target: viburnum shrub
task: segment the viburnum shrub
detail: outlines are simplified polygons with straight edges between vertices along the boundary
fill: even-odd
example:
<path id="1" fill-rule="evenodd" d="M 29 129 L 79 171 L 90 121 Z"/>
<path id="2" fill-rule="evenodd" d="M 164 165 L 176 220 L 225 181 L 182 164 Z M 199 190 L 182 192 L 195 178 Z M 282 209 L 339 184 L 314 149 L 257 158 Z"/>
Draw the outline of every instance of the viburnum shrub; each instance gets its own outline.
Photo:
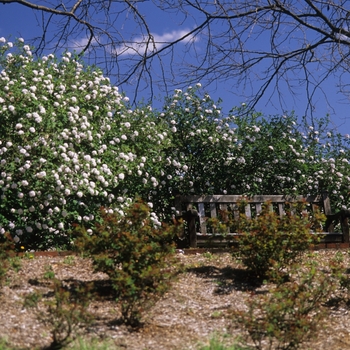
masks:
<path id="1" fill-rule="evenodd" d="M 150 108 L 133 110 L 128 107 L 127 100 L 98 69 L 87 67 L 70 53 L 64 53 L 60 60 L 51 54 L 37 59 L 33 59 L 30 47 L 19 40 L 15 46 L 10 42 L 0 40 L 0 186 L 1 190 L 0 213 L 0 233 L 9 232 L 17 243 L 28 249 L 46 249 L 54 247 L 69 247 L 70 241 L 67 232 L 73 223 L 84 222 L 86 226 L 93 226 L 101 205 L 119 210 L 138 193 L 147 197 L 153 188 L 158 168 L 148 166 L 158 161 L 163 149 L 169 142 L 163 134 L 164 127 L 161 122 L 156 123 Z"/>
<path id="2" fill-rule="evenodd" d="M 181 229 L 181 225 L 168 226 L 164 224 L 160 226 L 155 224 L 149 206 L 141 200 L 137 200 L 126 209 L 124 214 L 116 213 L 111 214 L 102 209 L 101 222 L 96 225 L 91 235 L 83 226 L 77 226 L 74 234 L 78 237 L 75 242 L 77 248 L 92 258 L 95 271 L 106 273 L 110 278 L 116 294 L 116 300 L 121 308 L 122 320 L 129 325 L 136 326 L 140 323 L 143 312 L 168 289 L 175 271 L 172 266 L 171 256 L 174 252 L 173 237 Z"/>
<path id="3" fill-rule="evenodd" d="M 171 194 L 184 193 L 191 193 L 196 194 L 221 192 L 225 189 L 219 184 L 222 177 L 221 171 L 231 150 L 236 147 L 234 140 L 234 129 L 230 127 L 232 119 L 221 114 L 220 102 L 214 102 L 208 94 L 202 94 L 200 89 L 202 85 L 198 84 L 185 90 L 176 89 L 174 94 L 167 99 L 159 118 L 167 123 L 171 132 L 170 137 L 171 147 L 166 148 L 164 170 L 165 175 L 162 180 L 166 186 L 166 190 L 171 187 Z"/>
<path id="4" fill-rule="evenodd" d="M 245 105 L 231 110 L 232 128 L 235 132 L 232 136 L 235 146 L 231 151 L 217 181 L 228 194 L 284 194 L 315 195 L 327 191 L 331 199 L 333 210 L 349 207 L 349 185 L 350 175 L 349 154 L 350 136 L 339 133 L 332 127 L 330 118 L 326 117 L 313 120 L 312 125 L 305 120 L 300 120 L 294 115 L 273 116 L 267 117 L 253 111 L 248 111 Z"/>
<path id="5" fill-rule="evenodd" d="M 199 194 L 238 194 L 243 195 L 266 194 L 313 195 L 328 192 L 334 211 L 349 207 L 349 189 L 350 173 L 349 154 L 350 136 L 341 134 L 335 131 L 328 117 L 313 120 L 312 126 L 305 120 L 300 120 L 294 115 L 273 116 L 267 117 L 254 111 L 247 110 L 245 106 L 234 108 L 229 116 L 221 115 L 220 102 L 214 102 L 208 94 L 201 95 L 200 84 L 184 91 L 176 90 L 174 95 L 168 98 L 163 109 L 159 114 L 159 119 L 166 122 L 170 130 L 170 146 L 166 148 L 160 185 L 155 191 L 154 198 L 159 200 L 164 204 L 167 200 L 167 192 L 173 195 L 188 193 Z"/>
<path id="6" fill-rule="evenodd" d="M 321 231 L 322 223 L 326 217 L 321 213 L 315 210 L 311 215 L 307 212 L 305 203 L 286 203 L 285 210 L 285 215 L 281 216 L 270 208 L 271 203 L 268 202 L 263 205 L 261 213 L 253 218 L 249 218 L 242 212 L 236 225 L 237 231 L 240 235 L 238 239 L 238 249 L 233 253 L 235 257 L 239 257 L 250 273 L 255 277 L 261 279 L 272 277 L 276 277 L 276 270 L 283 270 L 289 265 L 300 260 L 301 254 L 319 241 L 319 237 L 316 233 Z M 245 204 L 243 200 L 240 204 L 243 208 Z"/>

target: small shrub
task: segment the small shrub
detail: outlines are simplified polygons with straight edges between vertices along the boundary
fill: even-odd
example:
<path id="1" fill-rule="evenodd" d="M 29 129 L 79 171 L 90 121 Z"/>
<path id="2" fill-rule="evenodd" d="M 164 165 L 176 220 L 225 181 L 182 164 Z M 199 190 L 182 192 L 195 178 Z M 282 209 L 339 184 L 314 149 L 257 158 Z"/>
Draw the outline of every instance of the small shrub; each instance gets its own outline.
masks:
<path id="1" fill-rule="evenodd" d="M 325 219 L 324 215 L 318 212 L 314 212 L 312 217 L 306 212 L 304 203 L 299 203 L 286 205 L 286 211 L 285 215 L 281 217 L 276 213 L 270 210 L 270 203 L 265 203 L 261 213 L 254 218 L 247 218 L 245 214 L 241 212 L 239 221 L 235 223 L 238 231 L 241 235 L 238 240 L 238 250 L 234 254 L 235 257 L 239 257 L 252 275 L 257 278 L 262 279 L 267 278 L 269 274 L 277 268 L 282 270 L 292 263 L 297 261 L 303 251 L 308 249 L 319 241 L 318 235 L 311 232 L 311 229 L 320 230 L 321 222 Z"/>
<path id="2" fill-rule="evenodd" d="M 64 258 L 63 263 L 69 265 L 74 265 L 75 261 L 75 257 L 73 256 L 68 256 Z"/>
<path id="3" fill-rule="evenodd" d="M 178 225 L 170 226 L 155 226 L 148 205 L 138 200 L 127 209 L 124 216 L 119 213 L 110 214 L 102 210 L 102 222 L 96 225 L 95 231 L 91 236 L 81 225 L 76 228 L 75 233 L 78 237 L 75 241 L 77 248 L 92 257 L 95 270 L 106 273 L 110 278 L 116 294 L 116 300 L 121 305 L 122 320 L 129 325 L 136 326 L 140 323 L 142 311 L 146 309 L 161 295 L 169 288 L 171 279 L 174 273 L 173 268 L 168 268 L 167 261 L 174 251 L 174 245 L 171 243 L 176 232 L 182 228 Z"/>
<path id="4" fill-rule="evenodd" d="M 15 245 L 10 235 L 6 233 L 4 235 L 0 235 L 0 287 L 1 287 L 5 279 L 6 274 L 8 270 L 13 264 L 11 262 L 11 258 L 15 257 L 15 253 L 14 251 Z"/>
<path id="5" fill-rule="evenodd" d="M 6 338 L 0 338 L 0 350 L 11 350 L 11 348 Z"/>
<path id="6" fill-rule="evenodd" d="M 21 262 L 22 262 L 21 258 L 18 256 L 14 256 L 12 257 L 11 257 L 9 261 L 10 263 L 11 269 L 12 269 L 17 273 L 21 270 L 22 266 Z"/>
<path id="7" fill-rule="evenodd" d="M 339 250 L 335 255 L 335 256 L 330 262 L 329 267 L 332 271 L 332 275 L 339 280 L 340 288 L 340 292 L 343 292 L 343 294 L 337 293 L 336 298 L 339 301 L 345 302 L 348 305 L 350 305 L 350 286 L 349 269 L 345 263 L 343 254 Z M 348 250 L 348 255 L 350 252 Z"/>
<path id="8" fill-rule="evenodd" d="M 48 349 L 56 350 L 65 347 L 75 339 L 77 330 L 83 326 L 91 323 L 93 317 L 87 310 L 91 296 L 89 286 L 83 287 L 73 287 L 64 286 L 62 282 L 55 277 L 52 269 L 48 268 L 43 278 L 52 282 L 53 298 L 47 300 L 43 300 L 43 294 L 36 292 L 27 295 L 24 302 L 24 307 L 33 308 L 38 320 L 46 326 L 49 326 L 53 340 Z"/>
<path id="9" fill-rule="evenodd" d="M 316 262 L 312 261 L 312 257 L 303 265 L 295 264 L 290 268 L 291 281 L 285 283 L 281 283 L 273 286 L 267 294 L 253 294 L 247 301 L 248 310 L 234 312 L 237 321 L 247 330 L 257 349 L 296 349 L 315 332 L 320 325 L 321 320 L 326 316 L 327 312 L 323 305 L 331 296 L 334 291 L 339 287 L 338 270 L 337 266 L 339 267 L 335 261 L 331 262 L 330 271 L 321 270 Z"/>

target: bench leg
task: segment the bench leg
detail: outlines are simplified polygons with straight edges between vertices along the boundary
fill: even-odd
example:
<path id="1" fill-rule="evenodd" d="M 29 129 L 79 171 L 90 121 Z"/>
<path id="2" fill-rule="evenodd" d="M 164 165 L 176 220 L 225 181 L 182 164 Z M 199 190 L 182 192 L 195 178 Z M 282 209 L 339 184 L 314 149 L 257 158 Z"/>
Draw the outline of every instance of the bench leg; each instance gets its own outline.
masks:
<path id="1" fill-rule="evenodd" d="M 348 217 L 344 216 L 342 218 L 342 224 L 341 222 L 343 237 L 343 242 L 345 243 L 349 243 L 349 232 Z"/>
<path id="2" fill-rule="evenodd" d="M 192 217 L 188 222 L 189 239 L 190 247 L 193 248 L 197 248 L 197 238 L 196 225 L 196 221 L 194 217 Z"/>

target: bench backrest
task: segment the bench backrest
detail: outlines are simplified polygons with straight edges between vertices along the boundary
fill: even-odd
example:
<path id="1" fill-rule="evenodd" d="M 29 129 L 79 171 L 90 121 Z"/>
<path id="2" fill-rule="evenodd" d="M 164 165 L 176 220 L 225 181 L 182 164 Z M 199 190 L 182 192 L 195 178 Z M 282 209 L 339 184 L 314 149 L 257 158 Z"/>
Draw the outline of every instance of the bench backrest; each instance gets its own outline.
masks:
<path id="1" fill-rule="evenodd" d="M 317 209 L 324 213 L 327 217 L 332 215 L 331 210 L 329 195 L 326 192 L 320 195 L 306 197 L 300 196 L 295 197 L 280 195 L 257 195 L 249 197 L 238 195 L 207 195 L 203 196 L 189 195 L 177 196 L 175 199 L 175 209 L 180 216 L 185 213 L 190 213 L 184 217 L 187 222 L 190 236 L 190 241 L 195 239 L 194 235 L 197 235 L 195 222 L 197 217 L 190 214 L 197 212 L 192 210 L 194 205 L 197 208 L 200 228 L 200 233 L 203 235 L 207 234 L 207 218 L 215 218 L 219 216 L 220 211 L 224 211 L 229 208 L 237 218 L 239 215 L 237 204 L 243 199 L 248 203 L 245 207 L 245 213 L 247 217 L 255 216 L 261 212 L 263 203 L 268 201 L 271 202 L 271 209 L 281 216 L 284 215 L 285 203 L 301 202 L 304 201 L 310 204 L 310 210 L 314 211 Z M 333 224 L 327 227 L 327 232 L 334 232 Z"/>

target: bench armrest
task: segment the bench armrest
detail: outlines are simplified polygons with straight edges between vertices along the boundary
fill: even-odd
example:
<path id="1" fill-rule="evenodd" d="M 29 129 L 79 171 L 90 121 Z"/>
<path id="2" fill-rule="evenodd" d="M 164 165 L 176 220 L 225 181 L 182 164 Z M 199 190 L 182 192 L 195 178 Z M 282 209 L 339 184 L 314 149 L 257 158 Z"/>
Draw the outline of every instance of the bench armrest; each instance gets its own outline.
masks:
<path id="1" fill-rule="evenodd" d="M 349 240 L 349 228 L 348 219 L 350 216 L 350 210 L 346 210 L 344 209 L 334 214 L 330 214 L 326 215 L 325 230 L 327 232 L 334 232 L 334 221 L 339 221 L 341 225 L 343 237 L 343 242 L 348 244 Z"/>

